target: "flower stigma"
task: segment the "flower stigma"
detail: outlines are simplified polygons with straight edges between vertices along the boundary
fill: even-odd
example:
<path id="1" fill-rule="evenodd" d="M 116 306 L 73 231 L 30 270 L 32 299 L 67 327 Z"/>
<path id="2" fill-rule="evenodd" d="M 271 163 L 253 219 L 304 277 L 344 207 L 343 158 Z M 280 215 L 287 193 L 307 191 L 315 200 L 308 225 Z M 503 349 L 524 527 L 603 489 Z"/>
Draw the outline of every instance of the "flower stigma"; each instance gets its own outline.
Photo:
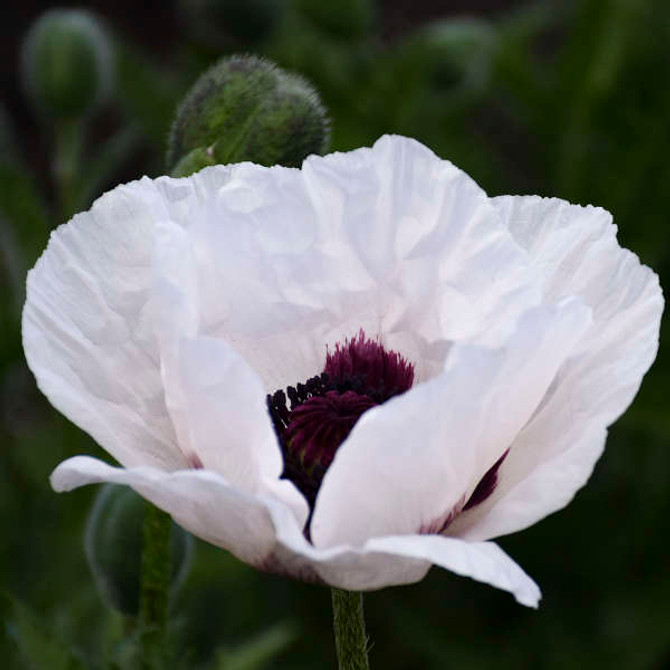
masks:
<path id="1" fill-rule="evenodd" d="M 267 404 L 284 458 L 284 471 L 282 477 L 293 482 L 305 497 L 312 510 L 322 480 L 337 451 L 363 413 L 410 389 L 414 380 L 414 366 L 396 351 L 385 349 L 379 341 L 368 338 L 361 328 L 357 337 L 336 344 L 333 351 L 327 350 L 325 366 L 321 373 L 305 381 L 268 395 Z"/>

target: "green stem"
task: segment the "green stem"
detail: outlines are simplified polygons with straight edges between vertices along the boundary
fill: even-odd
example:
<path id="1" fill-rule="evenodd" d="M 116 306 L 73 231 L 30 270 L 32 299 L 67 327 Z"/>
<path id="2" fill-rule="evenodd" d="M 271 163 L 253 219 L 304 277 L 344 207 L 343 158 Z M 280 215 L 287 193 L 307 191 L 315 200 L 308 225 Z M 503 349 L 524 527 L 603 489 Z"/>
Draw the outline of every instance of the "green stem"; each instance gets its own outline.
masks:
<path id="1" fill-rule="evenodd" d="M 332 588 L 333 624 L 337 655 L 340 670 L 369 670 L 367 647 L 368 641 L 366 636 L 363 610 L 362 593 L 346 591 Z"/>
<path id="2" fill-rule="evenodd" d="M 140 617 L 143 632 L 142 637 L 142 650 L 145 663 L 156 658 L 164 648 L 164 642 L 167 619 L 168 597 L 170 578 L 170 539 L 171 519 L 167 514 L 147 502 L 146 508 L 143 535 L 143 548 L 141 572 Z"/>

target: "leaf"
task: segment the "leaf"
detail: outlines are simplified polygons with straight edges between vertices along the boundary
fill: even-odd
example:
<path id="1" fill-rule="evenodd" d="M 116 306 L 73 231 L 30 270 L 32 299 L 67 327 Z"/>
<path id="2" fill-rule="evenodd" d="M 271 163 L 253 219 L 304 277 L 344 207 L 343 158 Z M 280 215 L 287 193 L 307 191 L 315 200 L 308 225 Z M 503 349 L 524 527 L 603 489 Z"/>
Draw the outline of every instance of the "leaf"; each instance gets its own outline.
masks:
<path id="1" fill-rule="evenodd" d="M 11 313 L 6 316 L 16 321 L 20 312 L 24 299 L 24 286 L 27 269 L 37 258 L 48 237 L 49 227 L 46 208 L 31 176 L 18 165 L 0 161 L 0 285 L 7 284 L 7 293 L 11 294 L 12 299 L 9 303 Z"/>
<path id="2" fill-rule="evenodd" d="M 125 43 L 119 43 L 117 47 L 117 89 L 121 104 L 128 116 L 139 124 L 149 141 L 163 151 L 176 107 L 182 93 L 179 86 L 163 71 L 156 67 L 142 54 Z"/>
<path id="3" fill-rule="evenodd" d="M 295 641 L 298 633 L 296 627 L 289 623 L 281 623 L 233 649 L 218 651 L 214 666 L 215 670 L 258 670 L 282 653 Z"/>
<path id="4" fill-rule="evenodd" d="M 9 596 L 12 613 L 10 621 L 7 626 L 8 635 L 16 644 L 20 657 L 27 669 L 36 670 L 82 670 L 87 667 L 64 641 L 54 636 L 45 624 L 28 606 Z"/>
<path id="5" fill-rule="evenodd" d="M 82 177 L 76 202 L 76 210 L 82 210 L 88 208 L 94 199 L 99 196 L 116 172 L 127 162 L 139 145 L 141 133 L 137 125 L 132 124 L 122 128 L 104 142 L 93 158 L 88 161 L 86 172 Z"/>
<path id="6" fill-rule="evenodd" d="M 34 260 L 46 241 L 50 227 L 46 204 L 37 188 L 36 182 L 28 172 L 19 165 L 4 162 L 0 162 L 0 215 L 10 222 L 18 239 L 29 261 Z"/>

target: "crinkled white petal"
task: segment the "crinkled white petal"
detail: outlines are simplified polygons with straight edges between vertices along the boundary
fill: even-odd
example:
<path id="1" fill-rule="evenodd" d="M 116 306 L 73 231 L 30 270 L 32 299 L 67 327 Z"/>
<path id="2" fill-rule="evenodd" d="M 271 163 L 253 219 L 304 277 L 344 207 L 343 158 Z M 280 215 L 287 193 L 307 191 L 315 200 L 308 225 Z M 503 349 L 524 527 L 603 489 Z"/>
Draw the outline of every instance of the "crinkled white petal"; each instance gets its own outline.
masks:
<path id="1" fill-rule="evenodd" d="M 26 302 L 23 315 L 23 340 L 26 357 L 40 388 L 58 410 L 87 432 L 120 462 L 126 465 L 146 464 L 168 469 L 184 464 L 166 408 L 149 308 L 154 222 L 167 216 L 164 201 L 149 179 L 144 180 L 118 188 L 96 201 L 90 212 L 81 214 L 52 233 L 48 247 L 28 277 Z"/>
<path id="2" fill-rule="evenodd" d="M 152 264 L 152 280 L 149 310 L 155 336 L 156 356 L 159 363 L 166 406 L 172 420 L 180 449 L 188 461 L 198 450 L 192 443 L 188 412 L 188 405 L 179 374 L 180 341 L 184 338 L 196 337 L 199 329 L 199 308 L 197 274 L 193 249 L 188 234 L 178 225 L 169 221 L 157 221 L 154 227 L 154 240 Z"/>
<path id="3" fill-rule="evenodd" d="M 485 193 L 466 175 L 413 140 L 386 136 L 369 149 L 307 159 L 302 170 L 244 164 L 206 169 L 188 180 L 158 179 L 157 185 L 170 205 L 171 216 L 188 234 L 197 260 L 201 334 L 226 339 L 258 371 L 269 391 L 299 382 L 321 371 L 327 346 L 357 334 L 362 327 L 370 337 L 381 336 L 386 347 L 399 350 L 417 365 L 417 378 L 427 378 L 439 372 L 451 340 L 479 337 L 494 343 L 510 330 L 517 316 L 540 298 L 530 279 L 524 254 L 499 220 Z"/>
<path id="4" fill-rule="evenodd" d="M 427 531 L 438 532 L 440 524 L 466 502 L 479 480 L 504 452 L 540 403 L 557 370 L 590 325 L 590 310 L 577 299 L 566 299 L 554 307 L 542 307 L 531 310 L 520 319 L 517 329 L 504 348 L 491 349 L 470 345 L 454 345 L 442 374 L 364 414 L 339 449 L 324 479 L 317 498 L 311 528 L 311 536 L 316 546 L 325 547 L 345 543 L 357 545 L 371 537 Z"/>
<path id="5" fill-rule="evenodd" d="M 476 337 L 493 344 L 511 328 L 516 317 L 529 306 L 538 302 L 539 296 L 530 279 L 525 257 L 502 226 L 485 193 L 468 175 L 415 140 L 386 135 L 371 148 L 307 159 L 303 170 L 321 226 L 338 232 L 342 243 L 366 269 L 380 289 L 379 330 L 389 339 L 388 345 L 395 348 L 403 343 L 392 338 L 408 332 L 416 332 L 429 344 L 444 340 L 458 340 Z M 428 351 L 415 346 L 404 354 L 420 366 Z M 419 370 L 419 380 L 431 376 Z"/>
<path id="6" fill-rule="evenodd" d="M 567 504 L 588 478 L 604 447 L 607 429 L 630 404 L 656 355 L 663 299 L 656 275 L 641 263 L 633 253 L 619 247 L 610 215 L 600 208 L 575 206 L 561 200 L 533 197 L 502 197 L 494 200 L 515 238 L 526 250 L 548 301 L 572 294 L 581 296 L 593 311 L 594 326 L 580 342 L 559 373 L 541 407 L 516 439 L 502 468 L 496 493 L 484 503 L 459 517 L 450 529 L 454 534 L 473 539 L 485 539 L 520 530 Z"/>
<path id="7" fill-rule="evenodd" d="M 180 446 L 188 461 L 221 472 L 231 484 L 249 492 L 259 492 L 264 480 L 277 480 L 283 471 L 283 460 L 267 409 L 264 388 L 256 373 L 242 357 L 224 340 L 197 335 L 200 329 L 200 302 L 195 255 L 188 232 L 173 222 L 157 223 L 154 256 L 152 306 L 167 406 L 174 423 Z"/>
<path id="8" fill-rule="evenodd" d="M 60 464 L 50 479 L 56 491 L 67 491 L 86 484 L 104 482 L 127 485 L 171 515 L 181 526 L 210 543 L 225 548 L 242 560 L 258 567 L 309 580 L 322 581 L 337 587 L 355 590 L 370 590 L 392 585 L 416 582 L 424 577 L 431 563 L 510 592 L 523 605 L 536 606 L 540 596 L 537 586 L 505 553 L 492 543 L 467 543 L 453 538 L 417 536 L 375 538 L 359 549 L 343 546 L 325 550 L 316 549 L 306 541 L 300 530 L 305 519 L 297 517 L 280 499 L 246 494 L 233 487 L 218 473 L 202 470 L 185 470 L 169 473 L 146 467 L 127 469 L 114 468 L 96 459 L 79 455 Z"/>
<path id="9" fill-rule="evenodd" d="M 264 401 L 265 390 L 255 373 L 226 342 L 198 340 L 201 320 L 197 265 L 191 240 L 186 230 L 171 220 L 171 206 L 151 180 L 145 179 L 116 189 L 97 201 L 90 212 L 78 216 L 55 232 L 48 247 L 28 279 L 28 293 L 23 322 L 24 345 L 28 361 L 42 390 L 57 408 L 92 435 L 110 454 L 126 465 L 150 465 L 172 470 L 203 461 L 209 468 L 218 469 L 234 484 L 252 492 L 263 486 L 293 487 L 288 483 L 274 484 L 281 473 L 282 461 Z M 305 507 L 304 499 L 294 490 L 295 505 Z M 204 361 L 201 344 L 214 359 Z M 206 403 L 210 411 L 206 418 L 202 410 Z"/>

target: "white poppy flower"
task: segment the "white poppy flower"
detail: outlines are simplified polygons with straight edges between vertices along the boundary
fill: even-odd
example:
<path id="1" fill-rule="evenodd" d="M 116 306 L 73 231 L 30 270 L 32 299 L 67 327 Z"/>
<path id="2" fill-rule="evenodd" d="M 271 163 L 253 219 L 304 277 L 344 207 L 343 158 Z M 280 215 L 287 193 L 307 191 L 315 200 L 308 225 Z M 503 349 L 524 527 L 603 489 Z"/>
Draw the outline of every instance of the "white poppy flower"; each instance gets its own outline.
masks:
<path id="1" fill-rule="evenodd" d="M 187 179 L 145 179 L 116 188 L 55 232 L 29 278 L 23 324 L 25 355 L 42 391 L 57 409 L 86 431 L 123 466 L 116 468 L 84 455 L 68 459 L 52 473 L 52 486 L 60 492 L 93 482 L 125 483 L 168 513 L 186 529 L 257 567 L 350 590 L 366 590 L 421 580 L 432 563 L 511 592 L 523 604 L 536 606 L 541 593 L 533 581 L 490 539 L 525 528 L 565 505 L 588 478 L 605 444 L 607 429 L 630 403 L 656 354 L 663 300 L 656 276 L 616 242 L 616 230 L 607 211 L 539 197 L 489 197 L 465 174 L 413 140 L 386 136 L 371 148 L 307 159 L 301 170 L 245 164 L 211 167 Z"/>

